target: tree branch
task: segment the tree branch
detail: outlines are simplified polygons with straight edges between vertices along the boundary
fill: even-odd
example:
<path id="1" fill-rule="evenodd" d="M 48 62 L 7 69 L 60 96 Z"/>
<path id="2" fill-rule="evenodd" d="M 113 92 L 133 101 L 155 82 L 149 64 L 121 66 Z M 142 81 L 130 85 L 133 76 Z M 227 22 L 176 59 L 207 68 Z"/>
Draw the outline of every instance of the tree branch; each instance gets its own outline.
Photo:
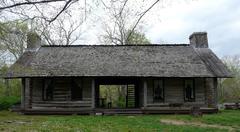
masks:
<path id="1" fill-rule="evenodd" d="M 156 0 L 149 8 L 142 13 L 142 14 L 138 19 L 134 26 L 130 32 L 127 37 L 127 39 L 128 41 L 130 37 L 134 31 L 136 27 L 145 14 L 155 6 L 160 0 Z"/>
<path id="2" fill-rule="evenodd" d="M 66 1 L 64 0 L 42 0 L 40 1 L 28 1 L 19 3 L 15 3 L 15 4 L 3 7 L 0 7 L 0 12 L 2 10 L 11 8 L 24 5 L 30 5 L 39 4 L 48 3 L 55 2 Z"/>
<path id="3" fill-rule="evenodd" d="M 56 20 L 61 13 L 66 10 L 68 6 L 72 1 L 73 0 L 68 0 L 65 4 L 61 11 L 53 18 L 48 22 L 51 23 Z"/>

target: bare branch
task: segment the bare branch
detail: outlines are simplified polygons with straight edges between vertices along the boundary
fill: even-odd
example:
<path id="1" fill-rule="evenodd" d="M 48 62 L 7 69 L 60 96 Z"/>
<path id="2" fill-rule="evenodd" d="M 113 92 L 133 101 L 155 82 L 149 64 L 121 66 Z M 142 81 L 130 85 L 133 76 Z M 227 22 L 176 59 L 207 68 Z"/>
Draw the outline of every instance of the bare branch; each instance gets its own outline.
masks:
<path id="1" fill-rule="evenodd" d="M 24 5 L 30 5 L 39 4 L 48 3 L 55 2 L 66 1 L 64 0 L 42 0 L 40 1 L 28 1 L 19 3 L 15 3 L 15 4 L 3 7 L 0 7 L 0 12 L 2 10 L 11 8 Z"/>
<path id="2" fill-rule="evenodd" d="M 61 13 L 67 9 L 72 1 L 73 0 L 68 0 L 65 4 L 61 11 L 53 18 L 48 22 L 51 23 L 56 20 Z"/>
<path id="3" fill-rule="evenodd" d="M 125 1 L 119 13 L 119 16 L 121 16 L 124 9 L 128 1 L 129 0 L 125 0 Z"/>
<path id="4" fill-rule="evenodd" d="M 140 16 L 135 24 L 128 35 L 127 39 L 128 41 L 130 37 L 134 31 L 136 27 L 145 14 L 155 6 L 160 0 L 156 0 L 148 9 L 143 12 L 141 16 Z"/>

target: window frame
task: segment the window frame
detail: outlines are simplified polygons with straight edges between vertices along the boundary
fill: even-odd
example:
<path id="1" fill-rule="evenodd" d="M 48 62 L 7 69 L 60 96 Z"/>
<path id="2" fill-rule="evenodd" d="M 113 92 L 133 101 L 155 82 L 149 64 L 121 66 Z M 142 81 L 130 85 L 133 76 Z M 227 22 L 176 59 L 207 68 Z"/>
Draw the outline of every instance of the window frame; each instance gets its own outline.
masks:
<path id="1" fill-rule="evenodd" d="M 159 78 L 161 79 L 153 79 L 152 88 L 153 92 L 152 96 L 153 95 L 152 99 L 153 97 L 153 103 L 164 103 L 165 99 L 165 83 L 163 78 Z M 155 96 L 155 82 L 157 81 L 161 81 L 162 82 L 161 87 L 162 85 L 162 97 L 163 95 L 162 99 L 157 100 L 156 98 L 155 100 L 154 94 Z"/>
<path id="2" fill-rule="evenodd" d="M 195 102 L 196 100 L 196 96 L 195 83 L 195 79 L 193 78 L 187 78 L 189 79 L 184 79 L 184 83 L 183 92 L 184 97 L 182 98 L 184 98 L 184 102 Z M 186 90 L 186 85 L 187 81 L 192 81 L 192 86 L 193 94 L 193 98 L 187 99 L 189 98 L 186 98 L 187 91 Z"/>

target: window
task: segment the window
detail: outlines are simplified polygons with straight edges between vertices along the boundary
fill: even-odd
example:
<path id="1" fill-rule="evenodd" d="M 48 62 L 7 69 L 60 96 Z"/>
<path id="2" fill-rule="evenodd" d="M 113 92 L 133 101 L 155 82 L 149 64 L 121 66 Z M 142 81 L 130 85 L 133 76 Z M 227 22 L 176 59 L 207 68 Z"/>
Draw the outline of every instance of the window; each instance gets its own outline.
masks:
<path id="1" fill-rule="evenodd" d="M 82 100 L 82 81 L 80 80 L 76 81 L 75 79 L 72 79 L 71 95 L 71 100 L 75 101 L 74 100 L 76 101 L 77 100 Z"/>
<path id="2" fill-rule="evenodd" d="M 187 79 L 186 81 L 185 79 L 184 88 L 184 100 L 188 102 L 192 102 L 195 101 L 195 95 L 194 80 L 192 79 Z"/>
<path id="3" fill-rule="evenodd" d="M 47 80 L 43 79 L 43 95 L 42 96 L 44 101 L 49 101 L 53 100 L 53 94 L 54 84 L 54 80 L 52 79 L 45 79 Z"/>
<path id="4" fill-rule="evenodd" d="M 153 102 L 163 102 L 164 100 L 164 89 L 163 80 L 154 80 L 153 83 Z"/>

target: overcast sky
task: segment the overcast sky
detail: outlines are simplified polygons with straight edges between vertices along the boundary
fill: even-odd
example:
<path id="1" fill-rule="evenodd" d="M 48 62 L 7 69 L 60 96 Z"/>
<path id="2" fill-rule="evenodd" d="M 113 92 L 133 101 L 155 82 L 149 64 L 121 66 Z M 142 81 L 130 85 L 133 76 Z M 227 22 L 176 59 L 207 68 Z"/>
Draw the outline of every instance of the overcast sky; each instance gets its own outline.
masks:
<path id="1" fill-rule="evenodd" d="M 167 43 L 189 43 L 188 37 L 192 32 L 205 31 L 208 33 L 208 37 L 209 43 L 210 48 L 220 57 L 227 55 L 231 55 L 240 54 L 240 0 L 199 0 L 195 1 L 186 3 L 174 4 L 163 9 L 159 10 L 160 14 L 161 22 L 155 23 L 151 23 L 150 26 L 146 32 L 147 37 L 154 43 L 164 42 Z"/>

